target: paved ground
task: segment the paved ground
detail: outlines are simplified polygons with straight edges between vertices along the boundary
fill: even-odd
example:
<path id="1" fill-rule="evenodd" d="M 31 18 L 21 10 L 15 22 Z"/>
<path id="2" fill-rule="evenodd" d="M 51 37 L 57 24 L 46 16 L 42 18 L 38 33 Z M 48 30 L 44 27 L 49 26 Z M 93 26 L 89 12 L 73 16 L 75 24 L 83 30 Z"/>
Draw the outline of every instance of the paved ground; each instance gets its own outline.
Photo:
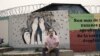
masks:
<path id="1" fill-rule="evenodd" d="M 8 56 L 12 56 L 13 54 L 13 56 L 18 55 L 22 56 L 25 55 L 27 56 L 32 54 L 33 56 L 36 55 L 34 56 L 39 56 L 43 53 L 41 52 L 35 52 L 32 50 L 21 50 L 23 51 L 19 50 L 14 50 L 12 51 L 4 52 L 3 55 L 6 56 L 4 55 Z M 66 56 L 64 55 L 69 56 L 73 56 L 73 51 L 71 50 L 60 50 L 60 56 Z"/>
<path id="2" fill-rule="evenodd" d="M 97 52 L 97 51 L 93 52 L 74 52 L 74 56 L 100 56 L 100 51 Z"/>
<path id="3" fill-rule="evenodd" d="M 74 52 L 74 56 L 100 56 L 100 52 Z M 19 54 L 19 53 L 22 54 L 26 54 L 31 53 L 31 54 L 35 52 L 31 51 L 26 51 L 28 52 L 22 51 L 24 52 L 20 51 L 22 52 L 17 51 L 14 51 L 10 52 L 6 52 L 6 54 L 16 54 L 14 53 Z"/>
<path id="4" fill-rule="evenodd" d="M 95 51 L 93 52 L 74 52 L 74 56 L 100 56 L 100 51 Z M 33 54 L 34 52 L 33 50 L 29 51 L 31 50 L 24 51 L 20 51 L 16 50 L 16 52 L 14 49 L 13 51 L 5 52 L 3 53 L 6 54 L 12 54 L 10 55 L 17 54 Z M 0 53 L 0 56 L 2 56 L 2 53 Z M 37 53 L 35 53 L 35 54 L 36 54 Z"/>

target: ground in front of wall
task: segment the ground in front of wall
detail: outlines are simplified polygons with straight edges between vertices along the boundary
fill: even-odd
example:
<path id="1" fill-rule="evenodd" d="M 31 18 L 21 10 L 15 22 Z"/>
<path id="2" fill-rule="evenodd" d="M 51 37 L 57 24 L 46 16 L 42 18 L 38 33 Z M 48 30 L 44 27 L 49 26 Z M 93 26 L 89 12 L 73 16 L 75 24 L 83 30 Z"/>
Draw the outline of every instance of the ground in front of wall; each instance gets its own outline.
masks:
<path id="1" fill-rule="evenodd" d="M 100 56 L 100 51 L 95 51 L 93 52 L 74 52 L 74 56 Z"/>

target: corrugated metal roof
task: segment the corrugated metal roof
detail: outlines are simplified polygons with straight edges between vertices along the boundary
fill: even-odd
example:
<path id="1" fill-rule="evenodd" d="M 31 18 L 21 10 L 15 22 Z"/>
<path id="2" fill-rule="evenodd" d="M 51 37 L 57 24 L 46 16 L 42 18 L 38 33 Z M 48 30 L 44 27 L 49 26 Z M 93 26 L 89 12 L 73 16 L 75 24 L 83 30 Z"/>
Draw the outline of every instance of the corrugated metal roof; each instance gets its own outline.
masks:
<path id="1" fill-rule="evenodd" d="M 34 12 L 44 11 L 53 10 L 51 9 L 56 10 L 55 7 L 60 6 L 66 5 L 67 6 L 78 6 L 82 8 L 86 13 L 89 13 L 89 11 L 88 11 L 80 4 L 70 4 L 58 3 L 52 3 L 48 5 L 37 10 L 33 11 Z"/>

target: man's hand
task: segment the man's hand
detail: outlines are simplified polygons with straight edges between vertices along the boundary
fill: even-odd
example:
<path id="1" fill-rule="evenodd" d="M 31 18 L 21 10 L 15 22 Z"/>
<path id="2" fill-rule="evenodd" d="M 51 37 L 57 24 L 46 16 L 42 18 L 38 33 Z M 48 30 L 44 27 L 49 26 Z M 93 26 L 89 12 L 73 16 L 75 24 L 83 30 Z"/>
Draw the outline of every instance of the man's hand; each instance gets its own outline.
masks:
<path id="1" fill-rule="evenodd" d="M 58 46 L 59 46 L 59 42 L 56 42 L 55 45 L 54 49 L 55 48 Z"/>
<path id="2" fill-rule="evenodd" d="M 47 53 L 49 53 L 60 44 L 59 43 L 58 41 L 57 44 L 56 42 L 54 47 L 48 47 L 47 45 L 48 50 Z"/>
<path id="3" fill-rule="evenodd" d="M 47 54 L 48 53 L 49 53 L 55 48 L 48 48 Z"/>

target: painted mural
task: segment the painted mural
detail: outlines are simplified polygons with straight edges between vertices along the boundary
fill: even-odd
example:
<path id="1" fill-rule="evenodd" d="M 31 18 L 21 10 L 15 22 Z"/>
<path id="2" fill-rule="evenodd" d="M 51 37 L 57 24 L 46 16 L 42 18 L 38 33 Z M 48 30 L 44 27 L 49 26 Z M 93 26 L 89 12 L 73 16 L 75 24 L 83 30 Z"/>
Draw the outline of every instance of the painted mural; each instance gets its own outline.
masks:
<path id="1" fill-rule="evenodd" d="M 6 41 L 11 46 L 15 48 L 21 48 L 42 47 L 44 44 L 46 34 L 47 36 L 48 34 L 48 30 L 52 28 L 53 29 L 55 30 L 54 34 L 57 34 L 59 36 L 60 42 L 60 48 L 67 48 L 72 49 L 72 50 L 81 52 L 86 51 L 100 51 L 100 22 L 100 14 L 69 14 L 68 16 L 68 11 L 65 10 L 61 11 L 57 10 L 59 11 L 52 11 L 36 12 L 28 14 L 17 15 L 9 16 L 9 17 L 8 21 L 2 21 L 1 19 L 0 24 L 0 25 L 4 25 L 7 27 L 2 27 L 0 26 L 1 29 L 0 30 L 0 35 L 3 37 L 9 37 L 4 39 L 4 43 Z M 2 30 L 3 29 L 7 29 L 7 30 Z M 7 36 L 7 31 L 8 31 L 8 35 Z M 8 29 L 7 28 L 8 25 Z"/>
<path id="2" fill-rule="evenodd" d="M 23 35 L 22 35 L 24 43 L 27 44 L 39 44 L 43 43 L 44 39 L 43 39 L 45 35 L 47 35 L 48 30 L 54 27 L 52 27 L 52 23 L 56 21 L 57 20 L 52 19 L 53 15 L 54 16 L 52 12 L 40 12 L 38 13 L 37 11 L 36 13 L 32 13 L 29 17 L 27 21 L 27 28 L 22 28 Z"/>
<path id="3" fill-rule="evenodd" d="M 9 40 L 12 40 L 9 42 L 10 46 L 17 47 L 23 47 L 21 48 L 28 47 L 42 47 L 44 45 L 45 37 L 47 34 L 48 36 L 48 31 L 49 29 L 53 29 L 55 31 L 54 34 L 57 34 L 59 36 L 60 40 L 60 47 L 65 48 L 70 48 L 69 39 L 69 25 L 68 18 L 68 14 L 67 10 L 63 11 L 52 11 L 36 12 L 25 15 L 19 15 L 11 16 L 9 19 L 9 26 L 10 24 L 9 31 Z M 66 26 L 68 27 L 65 27 Z"/>
<path id="4" fill-rule="evenodd" d="M 70 20 L 69 18 L 70 22 L 69 20 L 70 35 L 70 48 L 75 51 L 81 52 L 90 51 L 100 51 L 100 47 L 99 49 L 100 45 L 100 14 L 70 14 Z"/>

